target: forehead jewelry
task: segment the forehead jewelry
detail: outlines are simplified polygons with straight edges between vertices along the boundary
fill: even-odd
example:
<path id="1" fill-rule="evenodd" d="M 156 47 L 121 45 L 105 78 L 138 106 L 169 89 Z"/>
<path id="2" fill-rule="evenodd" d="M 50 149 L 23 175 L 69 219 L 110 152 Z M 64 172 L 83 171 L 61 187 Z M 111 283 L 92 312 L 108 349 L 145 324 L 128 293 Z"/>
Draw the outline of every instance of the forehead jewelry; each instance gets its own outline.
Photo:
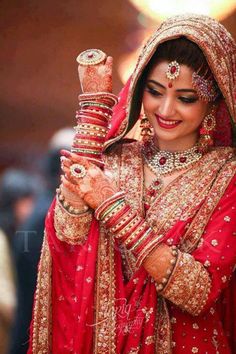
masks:
<path id="1" fill-rule="evenodd" d="M 201 76 L 196 72 L 195 71 L 192 75 L 192 85 L 195 90 L 196 90 L 199 97 L 202 101 L 207 102 L 214 102 L 218 96 L 219 95 L 219 91 L 215 81 L 213 77 L 205 78 L 204 79 L 204 75 L 202 76 Z"/>
<path id="2" fill-rule="evenodd" d="M 180 71 L 180 66 L 178 62 L 177 61 L 173 61 L 169 63 L 168 66 L 166 73 L 166 76 L 170 81 L 168 85 L 170 88 L 173 86 L 171 81 L 172 81 L 179 77 Z"/>

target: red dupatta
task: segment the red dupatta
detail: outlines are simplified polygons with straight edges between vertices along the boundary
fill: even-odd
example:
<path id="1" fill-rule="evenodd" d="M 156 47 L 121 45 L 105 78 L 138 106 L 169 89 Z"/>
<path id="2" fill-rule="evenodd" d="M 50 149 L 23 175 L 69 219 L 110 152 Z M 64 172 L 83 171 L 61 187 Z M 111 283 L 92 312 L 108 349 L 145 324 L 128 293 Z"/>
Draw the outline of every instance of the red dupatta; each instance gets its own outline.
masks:
<path id="1" fill-rule="evenodd" d="M 121 250 L 97 223 L 96 219 L 92 223 L 91 228 L 84 245 L 70 245 L 59 240 L 56 236 L 53 223 L 55 205 L 53 204 L 48 214 L 46 222 L 46 231 L 47 237 L 42 253 L 34 311 L 32 345 L 29 353 L 79 353 L 171 353 L 171 343 L 172 327 L 170 323 L 169 310 L 176 314 L 177 309 L 169 309 L 164 299 L 157 296 L 155 284 L 142 267 L 134 271 L 130 278 L 125 280 Z M 204 262 L 202 252 L 195 248 L 203 234 L 206 242 L 201 245 L 203 249 L 207 246 L 209 237 L 226 212 L 229 217 L 235 218 L 235 211 L 231 207 L 235 197 L 235 190 L 234 186 L 236 179 L 229 175 L 230 166 L 226 165 L 224 173 L 215 181 L 215 170 L 211 176 L 206 176 L 206 180 L 213 178 L 213 187 L 197 203 L 193 202 L 182 220 L 169 220 L 168 225 L 161 225 L 153 224 L 154 218 L 154 209 L 166 204 L 171 189 L 175 190 L 180 181 L 176 181 L 156 202 L 150 210 L 148 220 L 155 228 L 159 227 L 159 233 L 164 227 L 165 235 L 163 241 L 169 244 L 169 239 L 174 244 L 179 244 L 180 249 L 187 251 L 193 250 L 193 254 L 197 260 Z M 219 158 L 228 159 L 229 153 L 222 150 L 222 154 L 218 154 L 209 162 L 212 168 L 219 169 Z M 140 200 L 139 191 L 136 189 L 136 197 L 133 201 L 134 208 L 139 206 Z M 131 157 L 129 151 L 125 151 L 122 156 L 128 164 Z M 141 177 L 142 166 L 137 167 L 136 160 L 133 168 Z M 225 212 L 225 191 L 231 197 Z M 203 330 L 205 320 L 200 316 L 196 319 Z M 230 248 L 225 255 L 227 259 L 231 259 L 234 248 Z M 209 198 L 214 198 L 214 203 L 217 208 L 212 208 L 208 203 Z M 203 162 L 194 173 L 197 174 L 205 167 Z M 216 296 L 214 292 L 206 308 L 211 305 Z M 214 224 L 208 223 L 210 215 L 215 219 Z M 206 342 L 201 350 L 209 350 Z M 214 286 L 217 292 L 218 283 L 216 278 Z M 198 225 L 198 234 L 196 234 L 194 225 Z M 199 193 L 199 189 L 194 189 L 191 193 Z M 180 179 L 190 178 L 189 173 Z M 199 224 L 203 216 L 205 221 Z M 125 179 L 131 180 L 128 174 Z M 134 172 L 131 167 L 129 174 Z M 130 146 L 130 151 L 135 152 Z M 224 212 L 218 212 L 222 208 Z M 226 272 L 230 272 L 229 266 Z M 121 178 L 120 183 L 124 183 Z"/>

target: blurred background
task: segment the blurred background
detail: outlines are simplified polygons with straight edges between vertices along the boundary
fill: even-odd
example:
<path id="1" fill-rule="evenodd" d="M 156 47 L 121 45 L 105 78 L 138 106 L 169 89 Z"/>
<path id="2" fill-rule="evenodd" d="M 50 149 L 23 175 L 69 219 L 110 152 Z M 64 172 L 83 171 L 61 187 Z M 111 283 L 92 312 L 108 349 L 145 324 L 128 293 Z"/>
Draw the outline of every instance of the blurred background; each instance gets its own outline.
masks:
<path id="1" fill-rule="evenodd" d="M 7 167 L 14 165 L 33 168 L 37 161 L 36 157 L 41 155 L 47 148 L 47 142 L 56 129 L 66 126 L 73 126 L 75 122 L 74 113 L 77 107 L 77 97 L 80 89 L 78 79 L 76 57 L 82 51 L 88 48 L 99 48 L 114 57 L 114 92 L 118 93 L 132 68 L 132 63 L 142 42 L 157 26 L 165 17 L 180 12 L 197 12 L 209 14 L 221 21 L 236 39 L 236 0 L 171 1 L 147 0 L 117 0 L 113 1 L 79 0 L 46 1 L 30 0 L 0 0 L 0 41 L 1 45 L 0 60 L 0 171 Z"/>

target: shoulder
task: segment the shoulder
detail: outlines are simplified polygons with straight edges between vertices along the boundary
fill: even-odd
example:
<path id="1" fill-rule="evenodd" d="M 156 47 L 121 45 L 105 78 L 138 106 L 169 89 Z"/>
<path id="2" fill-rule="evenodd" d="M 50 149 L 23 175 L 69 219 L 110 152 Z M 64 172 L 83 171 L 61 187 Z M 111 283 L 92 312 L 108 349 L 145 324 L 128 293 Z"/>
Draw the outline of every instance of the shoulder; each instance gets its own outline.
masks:
<path id="1" fill-rule="evenodd" d="M 203 157 L 203 161 L 207 164 L 209 165 L 209 169 L 215 165 L 219 165 L 219 170 L 222 170 L 228 167 L 228 168 L 232 167 L 235 171 L 236 157 L 236 152 L 235 148 L 229 147 L 215 147 Z"/>

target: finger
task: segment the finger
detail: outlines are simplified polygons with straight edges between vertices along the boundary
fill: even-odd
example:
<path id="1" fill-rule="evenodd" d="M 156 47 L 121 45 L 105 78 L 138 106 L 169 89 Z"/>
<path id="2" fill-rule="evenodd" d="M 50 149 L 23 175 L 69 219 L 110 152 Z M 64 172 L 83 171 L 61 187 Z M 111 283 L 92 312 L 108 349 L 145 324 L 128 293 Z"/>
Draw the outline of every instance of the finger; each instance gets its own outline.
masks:
<path id="1" fill-rule="evenodd" d="M 87 168 L 89 168 L 91 165 L 91 163 L 85 158 L 78 155 L 74 153 L 71 153 L 70 158 L 73 163 L 77 163 L 82 165 Z"/>
<path id="2" fill-rule="evenodd" d="M 60 153 L 63 157 L 64 156 L 68 158 L 70 158 L 71 152 L 69 150 L 63 149 L 61 151 L 60 149 Z"/>
<path id="3" fill-rule="evenodd" d="M 84 167 L 89 168 L 90 164 L 87 159 L 67 150 L 62 149 L 61 152 L 61 154 L 62 156 L 67 158 L 72 164 L 75 163 L 79 163 L 83 165 Z M 64 158 L 63 161 L 66 161 Z"/>
<path id="4" fill-rule="evenodd" d="M 110 67 L 112 67 L 113 63 L 113 58 L 110 56 L 108 56 L 106 60 L 106 65 Z"/>
<path id="5" fill-rule="evenodd" d="M 61 158 L 61 165 L 64 166 L 68 167 L 68 168 L 74 163 L 72 161 L 64 157 L 63 158 L 62 160 Z"/>
<path id="6" fill-rule="evenodd" d="M 77 195 L 82 198 L 83 198 L 84 194 L 84 193 L 81 192 L 79 188 L 77 188 L 74 184 L 69 181 L 63 176 L 62 175 L 61 180 L 64 186 L 68 189 L 73 193 Z"/>
<path id="7" fill-rule="evenodd" d="M 70 168 L 69 168 L 65 166 L 63 167 L 63 171 L 65 175 L 66 180 L 73 184 L 73 185 L 78 186 L 79 179 L 73 176 L 71 172 Z"/>

